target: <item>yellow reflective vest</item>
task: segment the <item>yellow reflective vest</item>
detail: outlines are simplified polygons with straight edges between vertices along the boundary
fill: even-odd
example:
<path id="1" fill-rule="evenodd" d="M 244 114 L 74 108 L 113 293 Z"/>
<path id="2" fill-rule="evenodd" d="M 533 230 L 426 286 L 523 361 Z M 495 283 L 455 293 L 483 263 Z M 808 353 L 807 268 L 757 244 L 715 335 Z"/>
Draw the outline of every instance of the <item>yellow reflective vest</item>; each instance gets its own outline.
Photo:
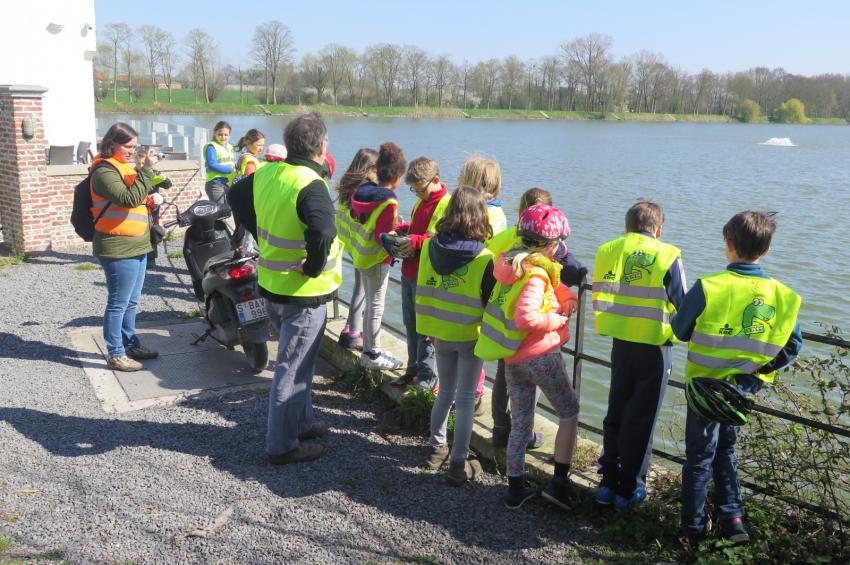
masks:
<path id="1" fill-rule="evenodd" d="M 389 256 L 384 249 L 374 238 L 376 226 L 378 219 L 386 207 L 392 206 L 393 210 L 394 226 L 397 212 L 397 200 L 389 197 L 376 207 L 369 216 L 366 222 L 362 224 L 353 218 L 350 223 L 349 242 L 349 249 L 355 268 L 366 269 L 377 265 L 385 260 Z"/>
<path id="2" fill-rule="evenodd" d="M 486 241 L 485 245 L 496 257 L 512 249 L 519 240 L 516 226 L 512 226 L 499 233 L 494 235 L 494 237 Z"/>
<path id="3" fill-rule="evenodd" d="M 217 178 L 226 178 L 228 187 L 237 173 L 236 170 L 229 174 L 220 173 L 206 167 L 206 151 L 208 146 L 212 146 L 215 150 L 218 163 L 225 166 L 235 167 L 234 159 L 233 146 L 229 144 L 223 146 L 215 141 L 205 143 L 202 149 L 202 161 L 205 164 L 206 174 L 205 182 L 209 182 Z"/>
<path id="4" fill-rule="evenodd" d="M 426 229 L 426 233 L 432 234 L 436 234 L 436 224 L 445 214 L 446 210 L 451 199 L 451 195 L 447 192 L 440 200 L 436 206 Z M 418 199 L 413 209 L 411 216 L 411 224 L 422 202 L 422 200 Z"/>
<path id="5" fill-rule="evenodd" d="M 592 294 L 596 333 L 632 342 L 661 345 L 674 338 L 669 319 L 676 308 L 669 301 L 664 283 L 665 275 L 676 260 L 681 258 L 681 251 L 674 246 L 642 234 L 632 232 L 604 244 L 596 252 L 593 277 Z"/>
<path id="6" fill-rule="evenodd" d="M 488 206 L 487 209 L 488 215 L 488 219 L 494 235 L 502 232 L 507 229 L 507 220 L 504 212 L 501 206 Z"/>
<path id="7" fill-rule="evenodd" d="M 351 229 L 351 225 L 354 221 L 351 215 L 350 208 L 340 203 L 337 209 L 335 221 L 337 232 L 337 236 L 345 250 L 351 254 L 350 233 Z"/>
<path id="8" fill-rule="evenodd" d="M 553 304 L 552 295 L 553 291 L 549 277 L 545 270 L 537 266 L 526 268 L 524 276 L 510 285 L 505 285 L 500 282 L 496 283 L 484 312 L 480 335 L 474 351 L 475 355 L 484 360 L 495 360 L 508 358 L 515 354 L 528 334 L 528 331 L 518 330 L 515 323 L 515 310 L 520 295 L 528 280 L 533 276 L 541 277 L 546 281 L 547 285 L 541 312 L 546 313 L 552 310 Z"/>
<path id="9" fill-rule="evenodd" d="M 761 374 L 757 371 L 776 357 L 787 343 L 795 327 L 802 299 L 793 290 L 776 280 L 742 275 L 729 270 L 700 279 L 707 306 L 697 319 L 689 344 L 684 378 L 707 377 L 733 381 L 734 374 L 750 374 L 766 382 L 773 382 L 776 373 Z"/>
<path id="10" fill-rule="evenodd" d="M 416 327 L 417 333 L 446 341 L 461 342 L 474 341 L 478 339 L 484 307 L 481 301 L 481 283 L 488 264 L 492 261 L 492 254 L 484 247 L 471 262 L 447 275 L 440 275 L 434 269 L 428 254 L 432 239 L 424 240 L 421 251 L 417 281 L 415 301 Z"/>
<path id="11" fill-rule="evenodd" d="M 301 190 L 316 180 L 321 180 L 327 188 L 327 182 L 309 167 L 292 165 L 283 161 L 271 163 L 255 172 L 253 179 L 254 206 L 257 219 L 257 232 L 260 255 L 258 263 L 259 286 L 276 295 L 307 297 L 328 295 L 340 286 L 342 278 L 341 263 L 341 245 L 337 237 L 332 243 L 324 269 L 318 277 L 309 277 L 297 270 L 306 256 L 304 233 L 306 226 L 299 218 L 296 209 L 298 196 Z"/>
<path id="12" fill-rule="evenodd" d="M 263 166 L 264 166 L 266 162 L 260 160 L 254 155 L 249 152 L 246 152 L 240 157 L 237 171 L 239 176 L 243 177 L 246 176 L 246 169 L 249 164 L 253 164 L 255 168 L 255 172 Z"/>

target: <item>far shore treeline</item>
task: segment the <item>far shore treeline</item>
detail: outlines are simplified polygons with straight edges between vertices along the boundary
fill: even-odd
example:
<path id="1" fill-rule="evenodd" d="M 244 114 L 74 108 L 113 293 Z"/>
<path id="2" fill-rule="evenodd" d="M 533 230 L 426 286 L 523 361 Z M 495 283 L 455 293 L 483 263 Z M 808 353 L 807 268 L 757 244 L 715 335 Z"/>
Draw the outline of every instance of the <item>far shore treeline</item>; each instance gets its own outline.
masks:
<path id="1" fill-rule="evenodd" d="M 484 61 L 456 61 L 447 55 L 430 53 L 416 46 L 381 43 L 367 47 L 362 53 L 338 44 L 329 44 L 317 52 L 298 57 L 290 29 L 277 20 L 258 25 L 237 66 L 221 64 L 221 46 L 206 32 L 198 27 L 179 40 L 156 26 L 144 25 L 134 28 L 122 23 L 107 25 L 101 33 L 95 61 L 94 83 L 98 111 L 231 112 L 280 112 L 303 106 L 319 107 L 330 113 L 360 112 L 394 114 L 667 120 L 844 123 L 850 118 L 850 75 L 828 74 L 808 77 L 762 67 L 736 72 L 718 73 L 707 69 L 695 74 L 671 67 L 660 53 L 642 51 L 616 61 L 612 54 L 613 38 L 594 33 L 562 43 L 556 52 L 525 61 L 514 56 Z"/>

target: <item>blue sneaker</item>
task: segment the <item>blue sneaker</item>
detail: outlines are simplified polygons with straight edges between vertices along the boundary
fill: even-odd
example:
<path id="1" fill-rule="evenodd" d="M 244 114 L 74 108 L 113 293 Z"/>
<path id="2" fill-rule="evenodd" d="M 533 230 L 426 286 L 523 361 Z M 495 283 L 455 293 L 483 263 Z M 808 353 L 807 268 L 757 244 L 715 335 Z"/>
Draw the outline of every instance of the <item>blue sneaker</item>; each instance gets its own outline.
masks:
<path id="1" fill-rule="evenodd" d="M 614 490 L 606 486 L 601 485 L 597 487 L 595 494 L 595 500 L 597 504 L 604 505 L 612 505 L 615 501 L 616 494 Z"/>
<path id="2" fill-rule="evenodd" d="M 627 499 L 619 495 L 616 495 L 614 504 L 616 512 L 621 512 L 629 510 L 643 501 L 647 497 L 647 493 L 645 489 L 637 489 L 631 498 Z"/>

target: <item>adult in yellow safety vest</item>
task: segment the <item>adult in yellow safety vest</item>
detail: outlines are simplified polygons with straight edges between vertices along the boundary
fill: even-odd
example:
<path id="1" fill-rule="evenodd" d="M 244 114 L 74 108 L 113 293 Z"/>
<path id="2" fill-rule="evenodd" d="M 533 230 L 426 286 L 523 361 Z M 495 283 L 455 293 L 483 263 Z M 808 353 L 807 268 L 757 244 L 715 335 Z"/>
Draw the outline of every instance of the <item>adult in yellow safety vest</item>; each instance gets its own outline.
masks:
<path id="1" fill-rule="evenodd" d="M 648 201 L 639 201 L 626 212 L 626 234 L 600 246 L 595 256 L 592 291 L 593 306 L 597 334 L 612 337 L 611 366 L 611 384 L 607 414 L 603 422 L 603 451 L 599 460 L 602 478 L 595 494 L 601 505 L 616 505 L 621 511 L 643 501 L 646 496 L 646 476 L 649 466 L 655 424 L 672 367 L 672 333 L 670 318 L 685 297 L 685 282 L 680 249 L 661 240 L 664 218 L 662 207 Z"/>
<path id="2" fill-rule="evenodd" d="M 272 162 L 236 183 L 226 195 L 237 220 L 253 233 L 259 245 L 260 257 L 258 270 L 260 291 L 267 301 L 270 317 L 280 333 L 275 373 L 270 392 L 266 448 L 271 464 L 295 463 L 315 459 L 321 455 L 323 448 L 319 444 L 301 443 L 302 439 L 319 437 L 327 432 L 327 425 L 314 419 L 310 392 L 319 344 L 324 332 L 327 314 L 326 303 L 334 298 L 341 281 L 341 244 L 336 236 L 335 215 L 328 184 L 322 176 L 322 168 L 328 143 L 326 126 L 317 113 L 298 115 L 286 125 L 284 136 L 288 154 L 286 161 Z"/>
<path id="3" fill-rule="evenodd" d="M 202 149 L 202 159 L 204 163 L 206 172 L 205 181 L 205 188 L 208 198 L 215 202 L 222 202 L 226 192 L 237 172 L 235 167 L 233 146 L 228 143 L 231 133 L 231 128 L 228 122 L 219 120 L 214 127 L 213 140 L 205 144 Z"/>

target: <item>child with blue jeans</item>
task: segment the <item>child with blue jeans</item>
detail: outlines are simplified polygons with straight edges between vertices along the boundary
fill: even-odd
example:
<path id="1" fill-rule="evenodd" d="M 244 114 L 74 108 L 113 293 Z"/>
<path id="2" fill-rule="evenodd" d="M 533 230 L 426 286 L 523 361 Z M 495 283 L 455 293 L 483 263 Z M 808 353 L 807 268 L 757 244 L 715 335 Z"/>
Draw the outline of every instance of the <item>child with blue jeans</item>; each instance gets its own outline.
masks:
<path id="1" fill-rule="evenodd" d="M 768 251 L 776 225 L 772 214 L 749 211 L 735 215 L 723 228 L 728 263 L 725 272 L 699 279 L 687 294 L 680 310 L 670 321 L 677 338 L 690 343 L 685 373 L 686 384 L 695 379 L 716 379 L 732 383 L 740 393 L 754 394 L 765 384 L 773 381 L 776 371 L 792 362 L 802 348 L 802 337 L 797 317 L 801 299 L 791 289 L 766 275 L 758 262 Z M 734 449 L 739 426 L 709 419 L 692 408 L 690 397 L 686 425 L 686 460 L 682 474 L 682 528 L 689 542 L 695 544 L 704 539 L 711 527 L 711 521 L 705 511 L 708 484 L 713 475 L 715 483 L 715 508 L 719 516 L 721 536 L 734 543 L 749 543 L 749 536 L 742 522 L 745 514 Z"/>

